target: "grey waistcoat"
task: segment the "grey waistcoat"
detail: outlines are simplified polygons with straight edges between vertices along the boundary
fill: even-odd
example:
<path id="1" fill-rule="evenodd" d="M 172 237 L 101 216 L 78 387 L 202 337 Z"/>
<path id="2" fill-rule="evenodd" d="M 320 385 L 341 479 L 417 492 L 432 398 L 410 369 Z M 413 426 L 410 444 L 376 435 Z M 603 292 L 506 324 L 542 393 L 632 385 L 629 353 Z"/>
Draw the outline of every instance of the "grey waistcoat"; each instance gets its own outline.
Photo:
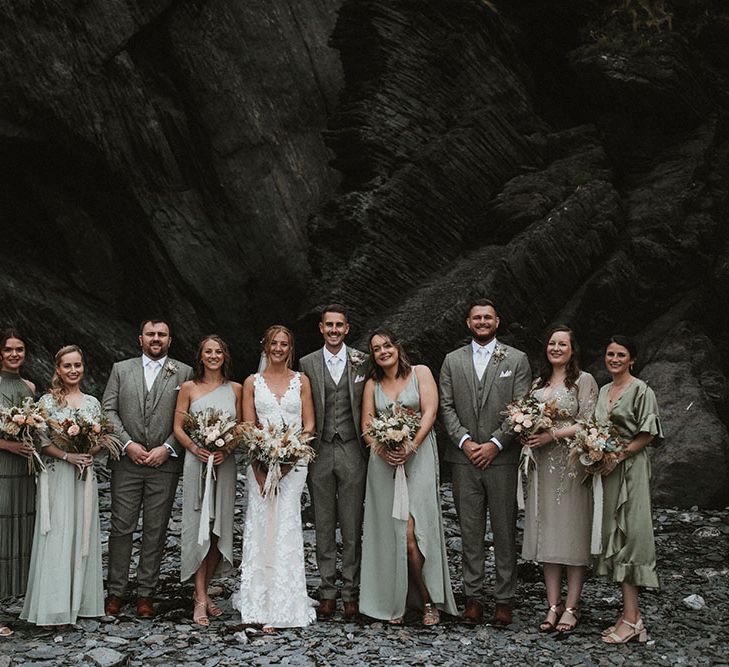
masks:
<path id="1" fill-rule="evenodd" d="M 349 393 L 347 368 L 346 365 L 339 382 L 335 384 L 327 368 L 324 368 L 324 375 L 325 391 L 324 402 L 325 414 L 321 439 L 330 442 L 338 435 L 342 441 L 357 440 L 357 435 L 353 421 L 351 402 Z"/>

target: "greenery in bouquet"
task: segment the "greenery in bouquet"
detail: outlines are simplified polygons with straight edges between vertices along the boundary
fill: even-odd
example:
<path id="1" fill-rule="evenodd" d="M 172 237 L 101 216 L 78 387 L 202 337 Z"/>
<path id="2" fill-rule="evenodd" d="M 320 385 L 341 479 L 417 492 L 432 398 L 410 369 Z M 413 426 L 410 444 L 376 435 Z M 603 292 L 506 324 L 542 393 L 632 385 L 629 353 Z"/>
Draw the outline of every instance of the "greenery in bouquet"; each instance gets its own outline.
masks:
<path id="1" fill-rule="evenodd" d="M 599 464 L 605 461 L 614 461 L 625 447 L 617 434 L 613 425 L 608 421 L 603 421 L 593 417 L 592 419 L 577 421 L 578 429 L 574 437 L 570 442 L 571 455 L 579 460 L 581 464 L 587 467 Z"/>

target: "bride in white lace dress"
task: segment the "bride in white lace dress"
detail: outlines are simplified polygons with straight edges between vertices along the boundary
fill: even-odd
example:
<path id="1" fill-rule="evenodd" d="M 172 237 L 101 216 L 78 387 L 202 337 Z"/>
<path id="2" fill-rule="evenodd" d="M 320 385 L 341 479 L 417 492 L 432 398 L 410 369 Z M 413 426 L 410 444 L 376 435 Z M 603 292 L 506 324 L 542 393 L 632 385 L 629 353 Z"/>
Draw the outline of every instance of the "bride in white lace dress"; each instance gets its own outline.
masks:
<path id="1" fill-rule="evenodd" d="M 295 467 L 285 470 L 276 494 L 264 498 L 261 494 L 267 472 L 256 464 L 247 467 L 247 505 L 242 552 L 240 589 L 233 597 L 233 606 L 240 611 L 242 622 L 246 624 L 262 624 L 264 631 L 272 632 L 274 628 L 303 627 L 315 621 L 314 603 L 307 594 L 303 553 L 303 539 L 300 510 L 300 499 L 307 476 L 307 463 L 299 462 Z M 288 426 L 300 426 L 304 432 L 312 433 L 314 426 L 314 411 L 309 380 L 305 375 L 291 371 L 293 359 L 293 335 L 287 328 L 277 325 L 269 328 L 264 335 L 263 350 L 266 357 L 265 371 L 248 377 L 243 387 L 243 420 L 263 424 L 284 423 Z"/>

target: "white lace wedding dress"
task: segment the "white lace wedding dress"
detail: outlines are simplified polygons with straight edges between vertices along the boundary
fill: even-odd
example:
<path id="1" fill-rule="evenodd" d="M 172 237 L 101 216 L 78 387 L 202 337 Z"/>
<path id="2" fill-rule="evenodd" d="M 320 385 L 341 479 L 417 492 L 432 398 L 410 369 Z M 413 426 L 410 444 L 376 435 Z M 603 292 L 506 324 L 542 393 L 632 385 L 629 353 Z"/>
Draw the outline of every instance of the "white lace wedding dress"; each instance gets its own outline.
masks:
<path id="1" fill-rule="evenodd" d="M 251 467 L 247 466 L 247 488 L 248 498 L 243 539 L 240 587 L 233 597 L 233 606 L 240 611 L 242 623 L 257 624 L 277 628 L 306 626 L 316 619 L 314 603 L 307 595 L 303 551 L 300 499 L 307 476 L 307 463 L 300 463 L 280 480 L 278 494 L 263 498 Z M 302 426 L 302 408 L 300 396 L 301 381 L 300 374 L 296 373 L 279 403 L 260 374 L 254 375 L 254 396 L 257 419 L 261 424 L 284 422 L 287 426 Z"/>

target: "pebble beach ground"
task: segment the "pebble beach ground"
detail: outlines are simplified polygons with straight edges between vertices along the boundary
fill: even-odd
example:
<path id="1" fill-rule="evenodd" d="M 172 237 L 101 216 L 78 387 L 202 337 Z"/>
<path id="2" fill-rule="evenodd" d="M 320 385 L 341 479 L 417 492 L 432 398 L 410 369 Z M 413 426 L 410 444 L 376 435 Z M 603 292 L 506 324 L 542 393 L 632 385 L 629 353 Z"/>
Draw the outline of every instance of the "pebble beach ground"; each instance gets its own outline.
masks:
<path id="1" fill-rule="evenodd" d="M 574 633 L 561 639 L 536 632 L 545 612 L 544 587 L 538 565 L 520 562 L 519 598 L 513 626 L 504 631 L 485 626 L 470 629 L 452 618 L 429 630 L 421 626 L 418 615 L 406 618 L 405 626 L 397 627 L 378 622 L 346 623 L 337 615 L 334 621 L 265 636 L 256 628 L 241 628 L 228 599 L 236 583 L 234 576 L 214 582 L 212 592 L 225 612 L 221 618 L 212 619 L 209 629 L 192 624 L 192 585 L 179 583 L 180 492 L 171 521 L 157 602 L 160 613 L 154 620 L 137 620 L 132 604 L 125 607 L 120 618 L 85 619 L 62 631 L 46 631 L 16 620 L 23 600 L 12 601 L 3 607 L 0 619 L 11 623 L 16 632 L 12 638 L 0 640 L 0 666 L 96 665 L 107 667 L 118 665 L 183 665 L 187 667 L 288 664 L 293 665 L 501 665 L 600 666 L 607 665 L 729 665 L 729 509 L 718 511 L 657 508 L 654 512 L 661 591 L 642 593 L 642 610 L 650 636 L 646 645 L 606 646 L 600 639 L 600 630 L 614 621 L 621 606 L 618 587 L 590 577 L 585 586 L 582 621 Z M 457 601 L 463 605 L 460 577 L 460 541 L 450 484 L 442 485 L 447 548 Z M 305 507 L 305 556 L 310 595 L 315 595 L 317 583 L 313 527 L 306 521 L 311 511 Z M 108 480 L 99 480 L 103 540 L 109 527 Z M 245 509 L 243 487 L 240 483 L 236 508 L 236 531 L 239 550 Z M 487 612 L 492 581 L 485 582 Z"/>

